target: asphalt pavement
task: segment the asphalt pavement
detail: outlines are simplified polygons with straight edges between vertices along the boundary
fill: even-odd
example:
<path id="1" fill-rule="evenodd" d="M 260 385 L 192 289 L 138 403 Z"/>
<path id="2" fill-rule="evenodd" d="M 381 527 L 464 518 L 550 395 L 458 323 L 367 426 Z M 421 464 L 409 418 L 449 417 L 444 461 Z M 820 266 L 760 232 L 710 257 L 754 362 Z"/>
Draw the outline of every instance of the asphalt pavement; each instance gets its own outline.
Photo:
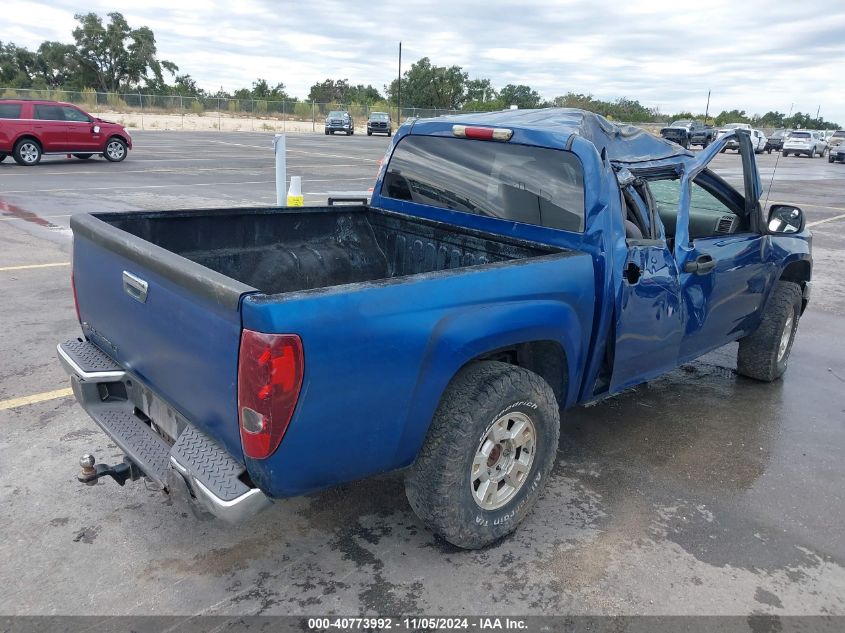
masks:
<path id="1" fill-rule="evenodd" d="M 777 165 L 768 201 L 801 205 L 814 232 L 814 289 L 810 307 L 802 318 L 786 377 L 773 384 L 756 383 L 735 374 L 735 345 L 728 346 L 646 385 L 564 415 L 558 464 L 538 506 L 514 535 L 479 552 L 460 551 L 430 534 L 409 510 L 399 472 L 279 503 L 241 526 L 198 520 L 138 481 L 121 488 L 109 479 L 89 488 L 76 482 L 78 456 L 91 451 L 102 461 L 119 460 L 121 454 L 72 399 L 63 394 L 69 384 L 55 357 L 55 343 L 79 335 L 70 289 L 70 215 L 81 212 L 270 205 L 276 200 L 271 134 L 136 132 L 136 148 L 122 164 L 48 157 L 34 169 L 0 163 L 0 450 L 0 614 L 194 615 L 305 614 L 706 614 L 845 615 L 845 501 L 842 450 L 845 445 L 845 296 L 845 166 L 817 159 L 758 156 L 766 188 Z M 288 175 L 301 175 L 307 204 L 322 204 L 330 194 L 367 191 L 389 139 L 301 134 L 288 137 Z M 729 153 L 716 157 L 715 170 L 734 182 L 740 177 L 739 157 Z"/>

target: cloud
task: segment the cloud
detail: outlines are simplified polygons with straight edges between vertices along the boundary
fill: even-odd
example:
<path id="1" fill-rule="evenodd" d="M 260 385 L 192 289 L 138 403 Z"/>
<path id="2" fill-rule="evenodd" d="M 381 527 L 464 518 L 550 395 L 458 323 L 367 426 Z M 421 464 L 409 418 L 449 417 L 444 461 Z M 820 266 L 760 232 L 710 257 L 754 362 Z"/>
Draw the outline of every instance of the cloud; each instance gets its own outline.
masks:
<path id="1" fill-rule="evenodd" d="M 712 90 L 711 112 L 735 108 L 761 114 L 770 110 L 814 112 L 820 106 L 824 117 L 845 124 L 845 108 L 839 87 L 842 61 L 845 57 L 845 4 L 838 0 L 804 0 L 800 3 L 714 0 L 697 7 L 671 0 L 632 0 L 612 6 L 581 0 L 532 0 L 509 5 L 471 0 L 348 3 L 334 0 L 312 0 L 307 3 L 264 0 L 205 0 L 147 0 L 144 4 L 117 0 L 89 0 L 84 9 L 98 12 L 121 11 L 133 26 L 149 25 L 156 34 L 160 57 L 172 60 L 209 90 L 242 88 L 261 76 L 273 84 L 282 81 L 293 95 L 306 96 L 312 83 L 328 78 L 343 78 L 381 88 L 397 75 L 397 41 L 403 41 L 403 67 L 426 55 L 437 65 L 460 65 L 473 77 L 488 77 L 497 88 L 509 83 L 528 83 L 548 99 L 572 90 L 606 99 L 629 97 L 666 112 L 684 110 L 703 111 L 708 90 Z M 81 6 L 69 0 L 38 2 L 5 0 L 3 40 L 33 47 L 45 39 L 70 40 L 74 14 Z"/>

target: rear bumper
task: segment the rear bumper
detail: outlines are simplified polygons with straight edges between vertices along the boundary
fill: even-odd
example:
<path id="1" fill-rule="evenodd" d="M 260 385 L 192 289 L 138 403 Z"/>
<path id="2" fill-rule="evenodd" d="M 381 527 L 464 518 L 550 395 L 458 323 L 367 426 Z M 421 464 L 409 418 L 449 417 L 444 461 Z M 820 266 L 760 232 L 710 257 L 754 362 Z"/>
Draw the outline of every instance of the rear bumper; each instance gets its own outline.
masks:
<path id="1" fill-rule="evenodd" d="M 174 440 L 158 429 L 157 424 L 139 409 L 156 410 L 150 403 L 157 398 L 137 377 L 128 372 L 90 342 L 77 339 L 60 344 L 57 348 L 59 360 L 70 377 L 74 395 L 88 414 L 140 470 L 177 501 L 195 505 L 217 517 L 230 522 L 239 522 L 268 507 L 272 501 L 259 489 L 251 486 L 245 477 L 246 469 L 213 440 L 189 423 L 182 423 Z M 140 408 L 134 404 L 133 399 L 146 401 Z"/>

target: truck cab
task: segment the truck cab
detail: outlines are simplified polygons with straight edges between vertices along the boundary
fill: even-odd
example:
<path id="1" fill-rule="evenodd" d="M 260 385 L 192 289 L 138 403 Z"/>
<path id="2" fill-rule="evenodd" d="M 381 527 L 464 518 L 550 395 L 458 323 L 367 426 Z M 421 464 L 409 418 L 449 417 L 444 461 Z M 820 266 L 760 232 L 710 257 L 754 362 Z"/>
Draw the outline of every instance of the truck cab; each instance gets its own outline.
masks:
<path id="1" fill-rule="evenodd" d="M 73 284 L 81 329 L 81 338 L 60 344 L 58 352 L 80 404 L 127 455 L 125 465 L 106 466 L 85 458 L 80 480 L 152 478 L 169 494 L 224 518 L 239 520 L 277 500 L 393 470 L 404 469 L 407 499 L 424 524 L 458 547 L 480 548 L 511 532 L 527 515 L 540 494 L 557 456 L 562 412 L 642 383 L 729 342 L 739 341 L 737 368 L 741 375 L 768 382 L 783 376 L 811 285 L 810 235 L 800 209 L 785 204 L 762 209 L 760 180 L 749 132 L 735 130 L 697 154 L 631 126 L 618 126 L 594 114 L 569 108 L 458 115 L 401 125 L 385 155 L 369 205 L 115 213 L 74 216 Z M 732 140 L 738 144 L 742 166 L 741 184 L 735 188 L 713 168 L 713 158 Z"/>

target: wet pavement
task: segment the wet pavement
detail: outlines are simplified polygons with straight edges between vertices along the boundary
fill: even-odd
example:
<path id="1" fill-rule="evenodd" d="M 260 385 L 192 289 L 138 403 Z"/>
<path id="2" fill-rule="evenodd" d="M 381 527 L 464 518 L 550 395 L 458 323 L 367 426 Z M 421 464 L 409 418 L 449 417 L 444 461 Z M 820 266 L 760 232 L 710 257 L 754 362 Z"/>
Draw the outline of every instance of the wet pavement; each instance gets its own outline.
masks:
<path id="1" fill-rule="evenodd" d="M 779 164 L 770 199 L 803 205 L 814 228 L 814 296 L 801 322 L 786 378 L 768 385 L 735 375 L 735 345 L 730 345 L 646 385 L 564 415 L 558 464 L 537 508 L 514 535 L 478 553 L 458 550 L 426 532 L 408 507 L 398 473 L 279 503 L 241 526 L 197 520 L 139 482 L 120 488 L 111 479 L 89 488 L 75 482 L 77 457 L 89 450 L 106 462 L 121 455 L 70 397 L 0 411 L 0 587 L 0 614 L 410 614 L 845 614 L 845 508 L 842 452 L 845 441 L 845 293 L 841 288 L 845 234 L 845 212 L 845 165 L 763 155 L 760 160 L 763 171 Z M 63 388 L 68 383 L 54 356 L 55 343 L 78 334 L 69 285 L 69 267 L 23 269 L 19 266 L 69 262 L 68 215 L 87 210 L 269 204 L 273 201 L 272 152 L 242 148 L 267 144 L 269 135 L 150 133 L 136 137 L 140 150 L 119 166 L 58 160 L 29 171 L 4 162 L 0 167 L 0 313 L 6 336 L 0 338 L 0 401 Z M 288 142 L 300 151 L 299 167 L 304 180 L 321 181 L 335 175 L 349 180 L 310 189 L 313 203 L 335 188 L 366 187 L 386 143 L 383 139 L 302 136 Z M 196 171 L 208 163 L 245 170 L 236 176 Z M 729 153 L 716 158 L 729 180 L 739 161 Z M 191 181 L 198 187 L 130 188 Z M 189 152 L 208 160 L 189 162 Z"/>

